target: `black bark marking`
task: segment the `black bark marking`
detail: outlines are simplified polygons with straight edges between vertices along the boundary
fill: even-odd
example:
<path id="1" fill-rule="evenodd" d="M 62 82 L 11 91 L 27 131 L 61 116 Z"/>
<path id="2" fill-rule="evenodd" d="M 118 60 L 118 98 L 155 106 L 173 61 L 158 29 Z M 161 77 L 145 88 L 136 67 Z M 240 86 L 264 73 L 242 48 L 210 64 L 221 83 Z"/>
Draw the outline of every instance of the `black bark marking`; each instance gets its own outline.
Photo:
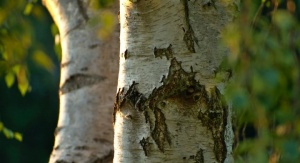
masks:
<path id="1" fill-rule="evenodd" d="M 88 48 L 93 49 L 101 45 L 97 43 L 94 44 L 92 44 L 88 46 Z"/>
<path id="2" fill-rule="evenodd" d="M 196 155 L 195 158 L 195 163 L 204 163 L 204 160 L 203 149 L 200 148 L 199 152 L 198 150 Z"/>
<path id="3" fill-rule="evenodd" d="M 119 87 L 117 94 L 116 95 L 116 100 L 114 104 L 113 120 L 113 123 L 115 123 L 116 119 L 116 112 L 119 111 L 120 107 L 121 109 L 121 104 L 123 100 L 124 92 L 124 88 L 120 89 Z"/>
<path id="4" fill-rule="evenodd" d="M 142 111 L 146 108 L 143 108 L 143 104 L 145 103 L 146 99 L 143 94 L 139 93 L 137 89 L 136 90 L 136 86 L 138 83 L 133 82 L 133 83 L 130 87 L 128 91 L 126 93 L 124 97 L 124 100 L 121 102 L 121 104 L 126 101 L 123 101 L 125 100 L 130 102 L 134 108 L 140 111 Z"/>
<path id="5" fill-rule="evenodd" d="M 143 94 L 139 93 L 137 89 L 136 90 L 136 85 L 139 84 L 134 82 L 136 81 L 133 81 L 133 84 L 129 87 L 128 91 L 124 94 L 124 89 L 119 89 L 116 96 L 116 101 L 114 105 L 113 120 L 114 124 L 115 122 L 115 118 L 116 112 L 125 104 L 123 103 L 128 103 L 133 106 L 133 107 L 139 111 L 144 111 L 145 109 L 145 108 L 144 104 L 146 100 L 147 100 Z M 130 114 L 131 118 L 132 120 L 132 116 Z"/>
<path id="6" fill-rule="evenodd" d="M 60 146 L 59 145 L 55 147 L 54 150 L 59 150 Z"/>
<path id="7" fill-rule="evenodd" d="M 86 6 L 84 6 L 83 0 L 76 0 L 78 7 L 80 13 L 86 22 L 90 19 L 89 18 L 87 12 Z"/>
<path id="8" fill-rule="evenodd" d="M 140 142 L 141 145 L 143 149 L 145 156 L 149 156 L 149 153 L 150 149 L 149 151 L 150 147 L 150 143 L 149 138 L 148 136 L 145 140 L 144 136 L 143 138 Z"/>
<path id="9" fill-rule="evenodd" d="M 219 162 L 224 162 L 226 155 L 227 151 L 226 146 L 224 139 L 225 129 L 227 122 L 227 117 L 228 113 L 227 110 L 228 108 L 224 101 L 224 100 L 219 91 L 217 87 L 213 87 L 210 92 L 211 96 L 209 99 L 208 97 L 204 100 L 208 101 L 206 103 L 207 107 L 205 111 L 204 112 L 200 111 L 197 117 L 201 120 L 202 124 L 206 126 L 212 133 L 212 134 L 214 141 L 214 151 L 216 158 Z"/>
<path id="10" fill-rule="evenodd" d="M 70 76 L 65 82 L 60 89 L 60 93 L 63 94 L 79 89 L 83 87 L 92 85 L 102 81 L 106 79 L 105 77 L 101 76 L 94 75 L 80 74 L 75 74 L 71 76 Z"/>
<path id="11" fill-rule="evenodd" d="M 128 59 L 129 55 L 128 53 L 128 49 L 126 49 L 124 53 L 125 54 L 123 54 L 125 59 Z"/>
<path id="12" fill-rule="evenodd" d="M 172 57 L 173 59 L 172 45 L 170 44 L 167 48 L 163 48 L 159 49 L 155 47 L 154 50 L 154 55 L 156 59 L 158 57 L 163 58 L 161 57 L 166 56 L 167 60 L 171 59 Z"/>

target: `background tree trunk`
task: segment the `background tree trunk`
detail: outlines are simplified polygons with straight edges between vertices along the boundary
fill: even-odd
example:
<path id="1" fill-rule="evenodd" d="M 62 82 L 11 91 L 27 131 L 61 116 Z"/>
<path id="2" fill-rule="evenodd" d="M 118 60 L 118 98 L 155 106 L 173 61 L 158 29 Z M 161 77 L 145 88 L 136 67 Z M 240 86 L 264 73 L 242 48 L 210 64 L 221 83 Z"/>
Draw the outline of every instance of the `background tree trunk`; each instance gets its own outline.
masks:
<path id="1" fill-rule="evenodd" d="M 119 50 L 118 29 L 115 30 L 108 39 L 99 39 L 96 34 L 98 27 L 104 25 L 98 21 L 96 26 L 94 20 L 99 20 L 96 16 L 102 15 L 101 11 L 98 12 L 91 10 L 90 1 L 84 0 L 76 0 L 72 1 L 66 0 L 44 0 L 43 2 L 50 12 L 55 22 L 59 29 L 62 49 L 61 73 L 60 86 L 60 108 L 59 119 L 55 135 L 55 145 L 49 162 L 112 162 L 113 154 L 113 139 L 112 116 L 113 97 L 115 93 L 118 64 L 117 54 Z M 117 4 L 111 8 L 117 10 Z"/>
<path id="2" fill-rule="evenodd" d="M 238 11 L 238 0 L 217 1 L 209 0 L 152 0 L 148 1 L 142 0 L 120 0 L 120 23 L 121 27 L 120 64 L 118 90 L 114 111 L 115 145 L 114 162 L 118 163 L 123 162 L 195 162 L 199 163 L 208 162 L 232 162 L 232 149 L 233 137 L 230 108 L 223 99 L 222 92 L 225 84 L 231 74 L 218 68 L 226 53 L 226 49 L 219 46 L 220 33 L 225 24 L 233 20 Z M 217 80 L 216 74 L 221 74 L 222 78 Z"/>

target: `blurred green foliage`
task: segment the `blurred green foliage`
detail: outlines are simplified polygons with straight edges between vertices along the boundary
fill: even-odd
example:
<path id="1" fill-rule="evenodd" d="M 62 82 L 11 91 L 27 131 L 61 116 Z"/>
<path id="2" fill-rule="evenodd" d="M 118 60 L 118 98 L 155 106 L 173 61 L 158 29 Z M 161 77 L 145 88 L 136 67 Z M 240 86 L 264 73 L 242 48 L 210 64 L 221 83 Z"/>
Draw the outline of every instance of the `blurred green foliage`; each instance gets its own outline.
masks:
<path id="1" fill-rule="evenodd" d="M 16 163 L 47 162 L 53 146 L 54 137 L 53 134 L 57 122 L 58 108 L 58 95 L 59 67 L 58 58 L 55 53 L 53 47 L 60 55 L 60 48 L 54 45 L 54 36 L 58 34 L 48 12 L 42 5 L 40 1 L 34 0 L 29 1 L 21 0 L 16 0 L 12 1 L 6 0 L 1 0 L 0 3 L 0 147 L 0 162 L 9 163 Z M 54 35 L 51 35 L 51 25 L 53 30 L 52 31 Z"/>
<path id="2" fill-rule="evenodd" d="M 228 66 L 232 68 L 233 76 L 227 90 L 227 98 L 232 102 L 234 111 L 235 131 L 236 138 L 234 154 L 236 162 L 300 162 L 300 94 L 300 5 L 300 1 L 296 0 L 243 0 L 240 14 L 233 23 L 228 26 L 223 34 L 224 38 L 224 43 L 229 47 L 230 51 L 227 62 Z"/>
<path id="3" fill-rule="evenodd" d="M 28 80 L 30 73 L 28 69 L 28 59 L 31 59 L 35 63 L 46 69 L 50 72 L 54 70 L 54 65 L 52 60 L 40 47 L 39 43 L 35 39 L 34 35 L 36 34 L 32 28 L 32 24 L 34 20 L 41 20 L 45 17 L 45 13 L 40 5 L 35 5 L 37 0 L 30 1 L 18 0 L 13 1 L 5 0 L 0 1 L 0 76 L 4 76 L 7 86 L 10 87 L 17 81 L 18 87 L 22 95 L 31 90 L 31 88 Z"/>

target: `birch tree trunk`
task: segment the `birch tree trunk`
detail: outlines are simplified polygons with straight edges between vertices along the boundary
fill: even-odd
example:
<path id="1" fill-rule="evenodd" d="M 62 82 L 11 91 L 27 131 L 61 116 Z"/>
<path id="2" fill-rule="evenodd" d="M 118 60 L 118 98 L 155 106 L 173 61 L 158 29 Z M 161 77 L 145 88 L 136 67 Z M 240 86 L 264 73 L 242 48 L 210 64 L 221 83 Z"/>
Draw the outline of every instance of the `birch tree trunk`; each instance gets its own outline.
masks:
<path id="1" fill-rule="evenodd" d="M 112 162 L 113 154 L 113 133 L 112 118 L 113 98 L 117 84 L 118 60 L 116 55 L 119 51 L 118 28 L 107 40 L 102 40 L 98 38 L 96 33 L 99 28 L 98 27 L 104 25 L 99 22 L 96 25 L 90 22 L 103 13 L 101 12 L 92 11 L 88 0 L 44 0 L 43 3 L 48 9 L 60 31 L 60 35 L 62 50 L 60 89 L 60 104 L 59 119 L 55 134 L 55 144 L 49 162 L 52 163 L 73 163 Z M 113 8 L 117 9 L 117 3 Z"/>
<path id="2" fill-rule="evenodd" d="M 220 32 L 225 25 L 233 20 L 238 11 L 239 0 L 120 0 L 120 42 L 120 65 L 117 95 L 114 110 L 114 127 L 115 133 L 114 140 L 115 144 L 114 163 L 165 162 L 175 163 L 184 162 L 210 163 L 219 162 L 233 162 L 232 155 L 233 132 L 231 122 L 231 112 L 230 108 L 223 99 L 222 92 L 227 80 L 231 75 L 230 71 L 225 71 L 219 69 L 220 64 L 226 54 L 226 49 L 219 46 Z M 216 78 L 216 74 L 223 77 L 221 80 Z"/>

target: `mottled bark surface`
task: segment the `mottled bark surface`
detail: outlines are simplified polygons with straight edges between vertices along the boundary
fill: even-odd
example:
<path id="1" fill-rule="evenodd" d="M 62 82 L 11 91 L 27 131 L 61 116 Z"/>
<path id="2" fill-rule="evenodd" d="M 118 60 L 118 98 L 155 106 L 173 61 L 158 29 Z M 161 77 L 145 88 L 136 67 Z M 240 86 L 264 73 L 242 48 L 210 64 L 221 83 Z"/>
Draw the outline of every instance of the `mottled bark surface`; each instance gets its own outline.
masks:
<path id="1" fill-rule="evenodd" d="M 107 39 L 102 39 L 97 36 L 97 31 L 103 22 L 91 23 L 92 20 L 101 20 L 96 18 L 105 10 L 103 8 L 98 11 L 91 10 L 90 1 L 82 0 L 76 0 L 72 1 L 66 0 L 44 0 L 43 2 L 50 12 L 55 22 L 59 29 L 62 48 L 61 75 L 60 86 L 60 106 L 59 119 L 55 135 L 55 144 L 49 162 L 54 163 L 93 163 L 112 162 L 113 156 L 113 134 L 112 117 L 113 99 L 115 95 L 117 74 L 118 70 L 119 33 L 118 27 Z M 109 8 L 117 15 L 117 4 Z"/>
<path id="2" fill-rule="evenodd" d="M 226 49 L 219 46 L 220 34 L 225 25 L 234 19 L 237 9 L 238 2 L 234 0 L 221 1 L 181 0 L 141 0 L 137 1 L 121 0 L 120 5 L 121 42 L 120 51 L 120 67 L 117 97 L 114 110 L 115 146 L 114 162 L 195 162 L 199 163 L 206 162 L 232 162 L 232 146 L 233 136 L 231 122 L 231 113 L 230 108 L 223 99 L 222 92 L 226 81 L 230 74 L 226 72 L 219 72 L 219 66 L 226 53 Z M 216 80 L 216 73 L 224 73 L 224 79 Z"/>

